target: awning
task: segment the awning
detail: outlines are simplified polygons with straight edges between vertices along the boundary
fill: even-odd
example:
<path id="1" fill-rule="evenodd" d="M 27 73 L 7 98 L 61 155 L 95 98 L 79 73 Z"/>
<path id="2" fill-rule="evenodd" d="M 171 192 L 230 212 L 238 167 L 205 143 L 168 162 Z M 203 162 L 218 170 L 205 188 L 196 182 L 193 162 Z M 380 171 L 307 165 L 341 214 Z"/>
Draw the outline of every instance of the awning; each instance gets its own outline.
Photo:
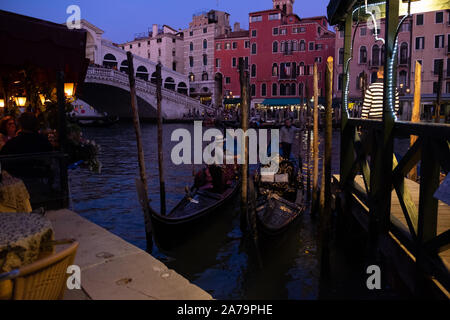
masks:
<path id="1" fill-rule="evenodd" d="M 241 98 L 226 98 L 225 100 L 224 98 L 223 104 L 226 105 L 233 105 L 240 104 L 241 102 Z"/>
<path id="2" fill-rule="evenodd" d="M 299 98 L 274 98 L 270 99 L 266 99 L 261 103 L 262 105 L 271 106 L 281 106 L 300 105 L 301 103 L 301 99 Z"/>

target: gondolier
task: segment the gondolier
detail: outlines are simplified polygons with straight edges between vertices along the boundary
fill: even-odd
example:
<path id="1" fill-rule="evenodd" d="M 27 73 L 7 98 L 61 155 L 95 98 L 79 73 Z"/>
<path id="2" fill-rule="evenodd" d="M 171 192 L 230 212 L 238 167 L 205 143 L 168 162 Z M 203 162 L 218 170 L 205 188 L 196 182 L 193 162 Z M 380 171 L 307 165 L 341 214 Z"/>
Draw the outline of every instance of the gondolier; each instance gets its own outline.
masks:
<path id="1" fill-rule="evenodd" d="M 363 106 L 361 116 L 362 119 L 376 119 L 383 120 L 383 98 L 384 76 L 384 67 L 381 65 L 377 73 L 377 80 L 371 84 L 368 88 L 365 93 Z M 396 89 L 395 106 L 395 114 L 398 115 L 399 105 L 399 95 Z"/>
<path id="2" fill-rule="evenodd" d="M 287 159 L 289 159 L 291 154 L 292 144 L 295 138 L 296 133 L 301 130 L 297 128 L 296 128 L 291 125 L 291 119 L 287 119 L 286 121 L 285 119 L 285 126 L 282 127 L 280 131 L 280 141 L 282 153 L 282 156 Z"/>

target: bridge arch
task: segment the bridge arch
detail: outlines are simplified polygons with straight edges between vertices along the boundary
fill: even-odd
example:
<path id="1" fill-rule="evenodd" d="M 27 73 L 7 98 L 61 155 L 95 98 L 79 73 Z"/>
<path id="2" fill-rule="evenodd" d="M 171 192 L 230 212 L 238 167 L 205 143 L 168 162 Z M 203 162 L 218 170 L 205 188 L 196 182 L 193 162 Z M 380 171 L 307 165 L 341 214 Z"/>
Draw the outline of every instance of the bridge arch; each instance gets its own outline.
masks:
<path id="1" fill-rule="evenodd" d="M 123 62 L 122 60 L 120 67 L 120 71 L 123 72 L 128 73 L 128 60 L 124 60 Z"/>
<path id="2" fill-rule="evenodd" d="M 173 78 L 171 77 L 167 77 L 165 80 L 164 84 L 164 88 L 171 90 L 175 90 L 175 82 Z"/>
<path id="3" fill-rule="evenodd" d="M 177 92 L 183 94 L 187 95 L 188 93 L 188 88 L 186 84 L 187 83 L 181 82 L 178 85 L 178 87 Z"/>
<path id="4" fill-rule="evenodd" d="M 117 68 L 117 60 L 115 56 L 113 54 L 109 53 L 105 55 L 103 61 L 103 66 L 110 68 Z"/>
<path id="5" fill-rule="evenodd" d="M 144 66 L 140 66 L 137 68 L 136 77 L 146 81 L 148 81 L 149 75 L 147 68 Z"/>

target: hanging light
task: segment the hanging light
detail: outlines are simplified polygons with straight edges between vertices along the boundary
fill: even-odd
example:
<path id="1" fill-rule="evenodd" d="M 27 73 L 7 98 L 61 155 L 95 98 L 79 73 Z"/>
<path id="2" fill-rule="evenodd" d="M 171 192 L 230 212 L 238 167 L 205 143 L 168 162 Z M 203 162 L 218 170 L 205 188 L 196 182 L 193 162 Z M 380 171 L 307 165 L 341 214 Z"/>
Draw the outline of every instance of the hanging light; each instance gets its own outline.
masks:
<path id="1" fill-rule="evenodd" d="M 4 99 L 0 99 L 0 108 L 4 108 L 5 107 L 5 103 Z"/>
<path id="2" fill-rule="evenodd" d="M 15 100 L 15 104 L 19 107 L 24 107 L 26 103 L 26 97 L 15 97 L 14 100 Z"/>
<path id="3" fill-rule="evenodd" d="M 66 96 L 70 98 L 71 97 L 73 96 L 74 92 L 74 83 L 65 83 L 64 86 L 64 91 Z"/>
<path id="4" fill-rule="evenodd" d="M 44 94 L 39 94 L 39 97 L 42 105 L 45 105 L 46 100 Z"/>

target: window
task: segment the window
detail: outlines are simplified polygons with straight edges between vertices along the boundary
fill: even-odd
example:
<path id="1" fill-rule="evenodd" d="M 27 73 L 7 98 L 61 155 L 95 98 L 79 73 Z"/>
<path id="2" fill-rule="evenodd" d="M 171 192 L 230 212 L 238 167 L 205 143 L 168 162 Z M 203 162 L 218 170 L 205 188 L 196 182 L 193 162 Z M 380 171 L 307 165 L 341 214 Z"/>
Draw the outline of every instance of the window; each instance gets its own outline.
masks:
<path id="1" fill-rule="evenodd" d="M 177 70 L 177 64 L 178 63 L 174 62 L 172 64 L 172 70 L 175 71 Z"/>
<path id="2" fill-rule="evenodd" d="M 338 90 L 341 91 L 342 91 L 343 85 L 343 74 L 339 74 L 338 79 Z"/>
<path id="3" fill-rule="evenodd" d="M 286 88 L 284 84 L 280 84 L 280 96 L 285 96 L 286 94 Z"/>
<path id="4" fill-rule="evenodd" d="M 262 21 L 262 16 L 252 16 L 250 20 L 252 22 L 258 22 Z"/>
<path id="5" fill-rule="evenodd" d="M 305 51 L 306 49 L 306 44 L 304 40 L 301 40 L 299 46 L 299 51 Z"/>
<path id="6" fill-rule="evenodd" d="M 278 13 L 274 14 L 270 14 L 269 16 L 269 20 L 280 20 L 280 14 Z"/>
<path id="7" fill-rule="evenodd" d="M 245 57 L 244 61 L 245 63 L 245 69 L 248 70 L 249 66 L 249 57 Z"/>
<path id="8" fill-rule="evenodd" d="M 251 96 L 255 96 L 256 94 L 256 86 L 257 85 L 253 84 L 251 86 Z"/>
<path id="9" fill-rule="evenodd" d="M 298 45 L 297 41 L 292 41 L 292 51 L 297 51 L 298 49 Z"/>
<path id="10" fill-rule="evenodd" d="M 367 63 L 367 50 L 365 46 L 361 46 L 360 50 L 359 61 L 360 64 L 364 64 Z"/>
<path id="11" fill-rule="evenodd" d="M 225 80 L 226 84 L 230 84 L 231 82 L 231 78 L 230 77 L 226 77 Z"/>
<path id="12" fill-rule="evenodd" d="M 435 23 L 443 23 L 443 12 L 436 12 L 435 17 Z"/>
<path id="13" fill-rule="evenodd" d="M 360 30 L 360 36 L 366 36 L 367 28 L 366 27 L 362 27 Z"/>
<path id="14" fill-rule="evenodd" d="M 309 51 L 314 51 L 314 42 L 309 42 Z"/>
<path id="15" fill-rule="evenodd" d="M 162 38 L 158 38 L 157 41 L 157 43 L 162 43 Z"/>
<path id="16" fill-rule="evenodd" d="M 265 83 L 263 83 L 261 87 L 261 96 L 266 96 L 267 94 L 267 88 Z"/>
<path id="17" fill-rule="evenodd" d="M 444 35 L 436 35 L 435 38 L 435 48 L 444 48 Z"/>
<path id="18" fill-rule="evenodd" d="M 245 48 L 250 48 L 250 41 L 245 41 Z"/>
<path id="19" fill-rule="evenodd" d="M 280 29 L 280 35 L 286 35 L 287 33 L 287 29 L 283 28 L 285 29 Z"/>
<path id="20" fill-rule="evenodd" d="M 339 36 L 340 38 L 344 38 L 345 35 L 344 30 L 339 30 Z"/>
<path id="21" fill-rule="evenodd" d="M 232 44 L 232 48 L 235 49 L 237 49 L 237 42 L 233 42 Z"/>
<path id="22" fill-rule="evenodd" d="M 251 53 L 253 54 L 257 54 L 257 47 L 256 43 L 253 43 L 251 47 Z"/>
<path id="23" fill-rule="evenodd" d="M 434 62 L 433 74 L 435 75 L 439 75 L 441 68 L 443 68 L 443 59 L 435 59 Z"/>
<path id="24" fill-rule="evenodd" d="M 221 43 L 217 43 L 216 46 L 216 50 L 221 50 Z"/>
<path id="25" fill-rule="evenodd" d="M 190 73 L 189 76 L 189 80 L 190 82 L 194 82 L 195 80 L 195 75 L 192 73 Z"/>
<path id="26" fill-rule="evenodd" d="M 193 36 L 193 31 L 190 31 L 189 35 L 192 36 Z"/>
<path id="27" fill-rule="evenodd" d="M 450 76 L 450 58 L 447 58 L 447 78 L 449 78 Z"/>
<path id="28" fill-rule="evenodd" d="M 408 61 L 408 44 L 405 42 L 403 42 L 400 47 L 400 59 L 399 64 L 402 65 L 406 65 Z"/>
<path id="29" fill-rule="evenodd" d="M 416 23 L 417 27 L 419 25 L 423 25 L 424 23 L 424 15 L 422 14 L 418 14 L 416 17 Z"/>
<path id="30" fill-rule="evenodd" d="M 300 62 L 299 65 L 298 70 L 298 74 L 301 76 L 305 75 L 305 67 L 304 62 Z"/>
<path id="31" fill-rule="evenodd" d="M 130 45 L 130 49 L 134 48 L 133 47 L 131 43 Z"/>
<path id="32" fill-rule="evenodd" d="M 294 34 L 303 33 L 307 30 L 303 27 L 295 27 L 292 29 L 292 33 Z"/>
<path id="33" fill-rule="evenodd" d="M 207 59 L 208 61 L 207 56 L 205 53 L 203 56 L 203 65 L 206 66 L 207 66 Z"/>
<path id="34" fill-rule="evenodd" d="M 141 43 L 138 43 L 138 47 L 140 48 L 141 47 Z"/>
<path id="35" fill-rule="evenodd" d="M 403 70 L 399 72 L 399 87 L 406 87 L 407 83 L 407 72 L 404 70 Z"/>
<path id="36" fill-rule="evenodd" d="M 193 67 L 194 65 L 194 59 L 191 55 L 189 58 L 190 67 Z"/>
<path id="37" fill-rule="evenodd" d="M 176 43 L 176 39 L 172 39 L 172 43 Z"/>
<path id="38" fill-rule="evenodd" d="M 304 95 L 304 87 L 303 83 L 299 83 L 299 97 L 300 95 L 303 99 Z"/>
<path id="39" fill-rule="evenodd" d="M 237 65 L 237 59 L 238 58 L 234 57 L 232 59 L 232 67 L 236 67 Z"/>
<path id="40" fill-rule="evenodd" d="M 400 28 L 400 32 L 407 32 L 411 31 L 411 24 L 406 22 L 402 24 Z"/>
<path id="41" fill-rule="evenodd" d="M 193 42 L 190 42 L 190 51 L 193 51 L 194 50 L 194 46 Z"/>
<path id="42" fill-rule="evenodd" d="M 203 28 L 203 33 L 207 33 L 208 32 L 207 28 Z"/>
<path id="43" fill-rule="evenodd" d="M 279 33 L 279 29 L 277 28 L 273 28 L 273 35 L 278 35 Z"/>
<path id="44" fill-rule="evenodd" d="M 450 82 L 446 82 L 446 92 L 447 94 L 450 93 Z"/>
<path id="45" fill-rule="evenodd" d="M 176 51 L 174 48 L 172 51 L 172 56 L 175 57 L 176 55 Z"/>
<path id="46" fill-rule="evenodd" d="M 315 60 L 315 62 L 319 64 L 320 63 L 322 63 L 322 57 L 316 57 Z"/>
<path id="47" fill-rule="evenodd" d="M 372 48 L 372 58 L 371 65 L 374 66 L 379 66 L 380 64 L 380 51 L 379 46 L 375 44 Z"/>
<path id="48" fill-rule="evenodd" d="M 278 75 L 278 66 L 275 62 L 272 67 L 272 76 L 273 76 L 277 77 Z"/>
<path id="49" fill-rule="evenodd" d="M 203 42 L 203 49 L 207 49 L 208 45 L 208 43 L 206 39 L 204 39 Z"/>
<path id="50" fill-rule="evenodd" d="M 208 73 L 207 72 L 203 72 L 202 77 L 202 81 L 208 81 Z"/>
<path id="51" fill-rule="evenodd" d="M 252 30 L 251 34 L 253 38 L 254 37 L 257 37 L 257 30 Z"/>
<path id="52" fill-rule="evenodd" d="M 162 56 L 162 52 L 161 49 L 158 49 L 158 56 L 161 57 Z"/>
<path id="53" fill-rule="evenodd" d="M 278 42 L 276 41 L 274 42 L 273 43 L 273 48 L 272 52 L 275 53 L 279 52 L 278 51 Z"/>
<path id="54" fill-rule="evenodd" d="M 416 50 L 423 50 L 424 48 L 424 37 L 416 37 L 416 44 L 415 46 Z"/>
<path id="55" fill-rule="evenodd" d="M 438 92 L 439 87 L 439 83 L 437 82 L 433 82 L 433 94 L 437 94 Z"/>
<path id="56" fill-rule="evenodd" d="M 317 44 L 316 43 L 315 50 L 322 50 L 323 48 L 323 44 Z"/>
<path id="57" fill-rule="evenodd" d="M 147 45 L 150 45 L 150 41 L 147 41 Z"/>
<path id="58" fill-rule="evenodd" d="M 229 50 L 231 48 L 231 44 L 228 42 L 226 43 L 225 44 L 225 50 Z"/>
<path id="59" fill-rule="evenodd" d="M 220 68 L 221 66 L 221 60 L 220 59 L 216 59 L 216 68 Z"/>
<path id="60" fill-rule="evenodd" d="M 256 77 L 256 66 L 254 63 L 251 67 L 251 77 Z"/>
<path id="61" fill-rule="evenodd" d="M 274 83 L 272 85 L 272 96 L 277 96 L 278 92 L 277 94 L 278 89 L 277 91 L 277 85 L 278 84 Z"/>

